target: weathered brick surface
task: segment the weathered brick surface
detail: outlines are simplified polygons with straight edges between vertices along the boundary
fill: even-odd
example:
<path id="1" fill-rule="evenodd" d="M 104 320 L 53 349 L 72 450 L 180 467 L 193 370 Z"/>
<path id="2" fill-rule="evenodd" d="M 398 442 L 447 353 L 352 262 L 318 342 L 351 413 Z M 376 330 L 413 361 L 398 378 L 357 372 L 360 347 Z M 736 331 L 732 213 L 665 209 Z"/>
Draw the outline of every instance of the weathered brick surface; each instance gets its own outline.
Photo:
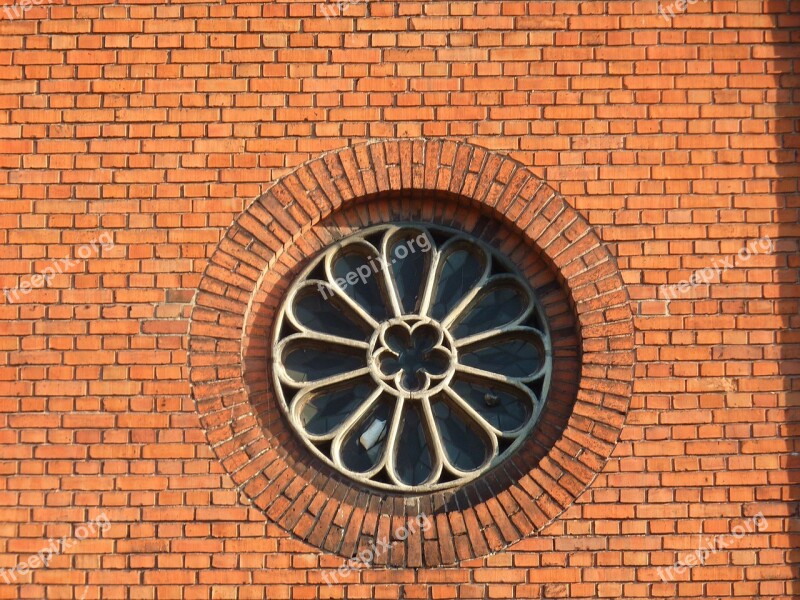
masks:
<path id="1" fill-rule="evenodd" d="M 696 2 L 667 22 L 654 1 L 361 1 L 340 9 L 315 0 L 283 2 L 90 4 L 53 0 L 12 19 L 0 11 L 0 288 L 24 287 L 15 300 L 0 299 L 0 566 L 7 570 L 103 512 L 111 526 L 0 588 L 0 598 L 700 598 L 792 598 L 798 594 L 797 509 L 798 282 L 797 51 L 800 8 L 795 0 Z M 330 498 L 353 511 L 324 517 L 344 548 L 361 548 L 377 535 L 391 537 L 394 522 L 377 516 L 381 506 L 326 486 L 297 488 L 285 468 L 291 437 L 280 438 L 283 455 L 258 442 L 259 423 L 270 411 L 234 386 L 250 288 L 274 289 L 292 268 L 289 261 L 258 277 L 302 223 L 315 221 L 355 196 L 412 187 L 478 196 L 527 233 L 545 236 L 561 280 L 572 279 L 584 350 L 622 360 L 584 363 L 583 373 L 598 389 L 580 391 L 574 412 L 554 417 L 544 437 L 570 422 L 540 471 L 484 505 L 436 517 L 437 536 L 394 547 L 389 563 L 410 565 L 464 561 L 448 568 L 365 568 L 325 584 L 343 559 L 297 540 L 314 535 Z M 728 532 L 761 511 L 769 523 L 664 584 L 656 572 L 695 551 L 700 540 Z M 729 260 L 732 268 L 666 302 L 659 286 L 688 280 L 695 271 Z M 624 413 L 617 383 L 634 359 L 633 392 L 620 437 L 595 420 Z M 619 319 L 619 283 L 624 283 L 636 334 L 605 337 L 602 325 Z M 742 259 L 739 250 L 766 235 L 775 250 Z M 73 259 L 44 286 L 32 278 L 66 257 Z M 246 380 L 257 399 L 269 389 L 266 374 Z M 556 189 L 580 220 L 570 220 L 541 180 Z M 104 234 L 113 241 L 81 257 L 80 248 Z M 476 219 L 465 205 L 455 215 L 467 227 Z M 256 298 L 266 312 L 281 300 L 265 294 Z M 299 238 L 293 261 L 314 245 Z M 544 530 L 504 548 L 508 540 L 545 526 Z M 191 389 L 206 391 L 208 399 L 195 405 Z M 443 207 L 430 203 L 431 216 L 446 217 Z M 269 342 L 251 339 L 255 357 Z M 562 499 L 581 493 L 562 515 Z"/>

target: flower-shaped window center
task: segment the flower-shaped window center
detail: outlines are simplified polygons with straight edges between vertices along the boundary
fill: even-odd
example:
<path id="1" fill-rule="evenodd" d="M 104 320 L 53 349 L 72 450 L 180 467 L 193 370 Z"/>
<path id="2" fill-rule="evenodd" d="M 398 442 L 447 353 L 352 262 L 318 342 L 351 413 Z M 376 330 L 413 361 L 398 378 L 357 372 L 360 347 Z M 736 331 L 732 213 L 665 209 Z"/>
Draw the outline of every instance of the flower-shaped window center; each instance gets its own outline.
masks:
<path id="1" fill-rule="evenodd" d="M 276 391 L 291 425 L 314 453 L 350 478 L 372 486 L 407 492 L 419 492 L 463 484 L 499 464 L 519 446 L 535 424 L 546 400 L 551 368 L 551 347 L 546 317 L 529 284 L 502 255 L 488 245 L 460 232 L 426 224 L 376 226 L 340 241 L 313 260 L 289 290 L 277 320 L 273 364 Z"/>
<path id="2" fill-rule="evenodd" d="M 446 375 L 452 363 L 452 352 L 440 327 L 432 323 L 416 322 L 411 325 L 406 321 L 391 322 L 379 336 L 379 348 L 375 355 L 377 366 L 383 378 L 392 381 L 400 392 L 404 391 L 413 393 L 427 390 Z"/>

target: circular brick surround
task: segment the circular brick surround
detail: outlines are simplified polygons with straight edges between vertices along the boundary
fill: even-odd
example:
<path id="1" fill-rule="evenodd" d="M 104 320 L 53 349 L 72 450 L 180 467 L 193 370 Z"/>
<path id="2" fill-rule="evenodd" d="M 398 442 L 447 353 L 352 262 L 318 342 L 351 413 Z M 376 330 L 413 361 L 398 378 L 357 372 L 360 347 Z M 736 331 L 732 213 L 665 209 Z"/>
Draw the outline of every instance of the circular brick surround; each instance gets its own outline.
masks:
<path id="1" fill-rule="evenodd" d="M 365 548 L 378 549 L 372 564 L 396 566 L 437 566 L 486 555 L 536 533 L 560 515 L 592 483 L 616 444 L 629 405 L 633 360 L 633 328 L 628 296 L 614 259 L 584 218 L 550 187 L 519 162 L 476 146 L 452 140 L 404 140 L 374 142 L 332 152 L 306 163 L 273 184 L 234 221 L 211 258 L 195 298 L 190 335 L 190 376 L 197 409 L 213 450 L 241 492 L 272 521 L 314 547 L 349 558 Z M 458 490 L 416 496 L 396 495 L 363 487 L 326 467 L 306 450 L 284 420 L 271 387 L 272 321 L 291 281 L 313 255 L 335 241 L 371 224 L 405 220 L 424 221 L 462 229 L 496 246 L 512 260 L 531 283 L 545 308 L 553 333 L 554 359 L 553 379 L 546 409 L 529 439 L 515 455 L 484 476 Z M 414 526 L 421 515 L 428 517 L 426 527 Z"/>

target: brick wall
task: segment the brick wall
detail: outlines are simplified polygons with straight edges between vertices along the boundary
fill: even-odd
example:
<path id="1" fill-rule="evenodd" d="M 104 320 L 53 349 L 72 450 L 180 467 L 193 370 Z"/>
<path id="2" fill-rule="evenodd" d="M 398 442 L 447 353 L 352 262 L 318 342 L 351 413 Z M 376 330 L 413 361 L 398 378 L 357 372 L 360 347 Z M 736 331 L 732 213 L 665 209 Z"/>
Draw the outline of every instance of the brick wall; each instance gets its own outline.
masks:
<path id="1" fill-rule="evenodd" d="M 0 10 L 0 284 L 6 290 L 0 305 L 0 569 L 27 562 L 33 569 L 0 581 L 0 598 L 672 598 L 792 598 L 797 594 L 798 386 L 798 267 L 797 68 L 800 4 L 795 1 L 700 1 L 666 19 L 653 1 L 358 2 L 338 8 L 314 2 L 96 4 L 55 0 L 18 12 Z M 344 561 L 298 541 L 246 501 L 211 450 L 190 392 L 187 336 L 196 291 L 209 259 L 233 220 L 274 181 L 307 160 L 369 139 L 447 137 L 506 154 L 548 182 L 589 222 L 617 260 L 634 312 L 636 366 L 630 408 L 615 452 L 586 492 L 544 531 L 493 555 L 445 568 L 359 569 L 330 587 L 323 578 Z M 705 539 L 726 536 L 760 513 L 765 524 L 664 583 L 658 572 L 691 555 Z M 28 558 L 102 515 L 109 523 L 36 567 Z M 721 267 L 710 284 L 664 289 L 714 265 Z M 765 236 L 773 242 L 768 252 L 737 253 Z"/>

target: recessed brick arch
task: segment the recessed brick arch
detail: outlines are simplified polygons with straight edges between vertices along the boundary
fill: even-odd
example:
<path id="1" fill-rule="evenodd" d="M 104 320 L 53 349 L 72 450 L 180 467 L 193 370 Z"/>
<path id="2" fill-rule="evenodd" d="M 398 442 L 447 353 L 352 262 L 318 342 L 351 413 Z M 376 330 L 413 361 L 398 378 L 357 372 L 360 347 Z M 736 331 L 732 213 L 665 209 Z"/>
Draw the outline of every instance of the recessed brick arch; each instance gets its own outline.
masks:
<path id="1" fill-rule="evenodd" d="M 614 259 L 587 222 L 559 194 L 519 162 L 480 147 L 452 140 L 376 141 L 332 152 L 306 163 L 274 183 L 234 221 L 213 255 L 197 291 L 190 332 L 190 374 L 196 406 L 214 452 L 243 494 L 270 519 L 295 536 L 320 549 L 348 557 L 383 539 L 391 548 L 373 563 L 400 566 L 440 565 L 489 554 L 537 532 L 563 512 L 592 482 L 615 447 L 629 403 L 633 361 L 633 329 L 628 297 Z M 281 294 L 304 261 L 351 230 L 387 220 L 410 218 L 457 226 L 496 244 L 520 267 L 544 299 L 549 318 L 559 324 L 554 343 L 557 361 L 548 412 L 526 446 L 502 467 L 458 491 L 407 498 L 361 488 L 306 458 L 275 406 L 268 375 L 271 318 L 281 303 Z M 430 517 L 426 531 L 412 525 L 420 514 Z"/>

